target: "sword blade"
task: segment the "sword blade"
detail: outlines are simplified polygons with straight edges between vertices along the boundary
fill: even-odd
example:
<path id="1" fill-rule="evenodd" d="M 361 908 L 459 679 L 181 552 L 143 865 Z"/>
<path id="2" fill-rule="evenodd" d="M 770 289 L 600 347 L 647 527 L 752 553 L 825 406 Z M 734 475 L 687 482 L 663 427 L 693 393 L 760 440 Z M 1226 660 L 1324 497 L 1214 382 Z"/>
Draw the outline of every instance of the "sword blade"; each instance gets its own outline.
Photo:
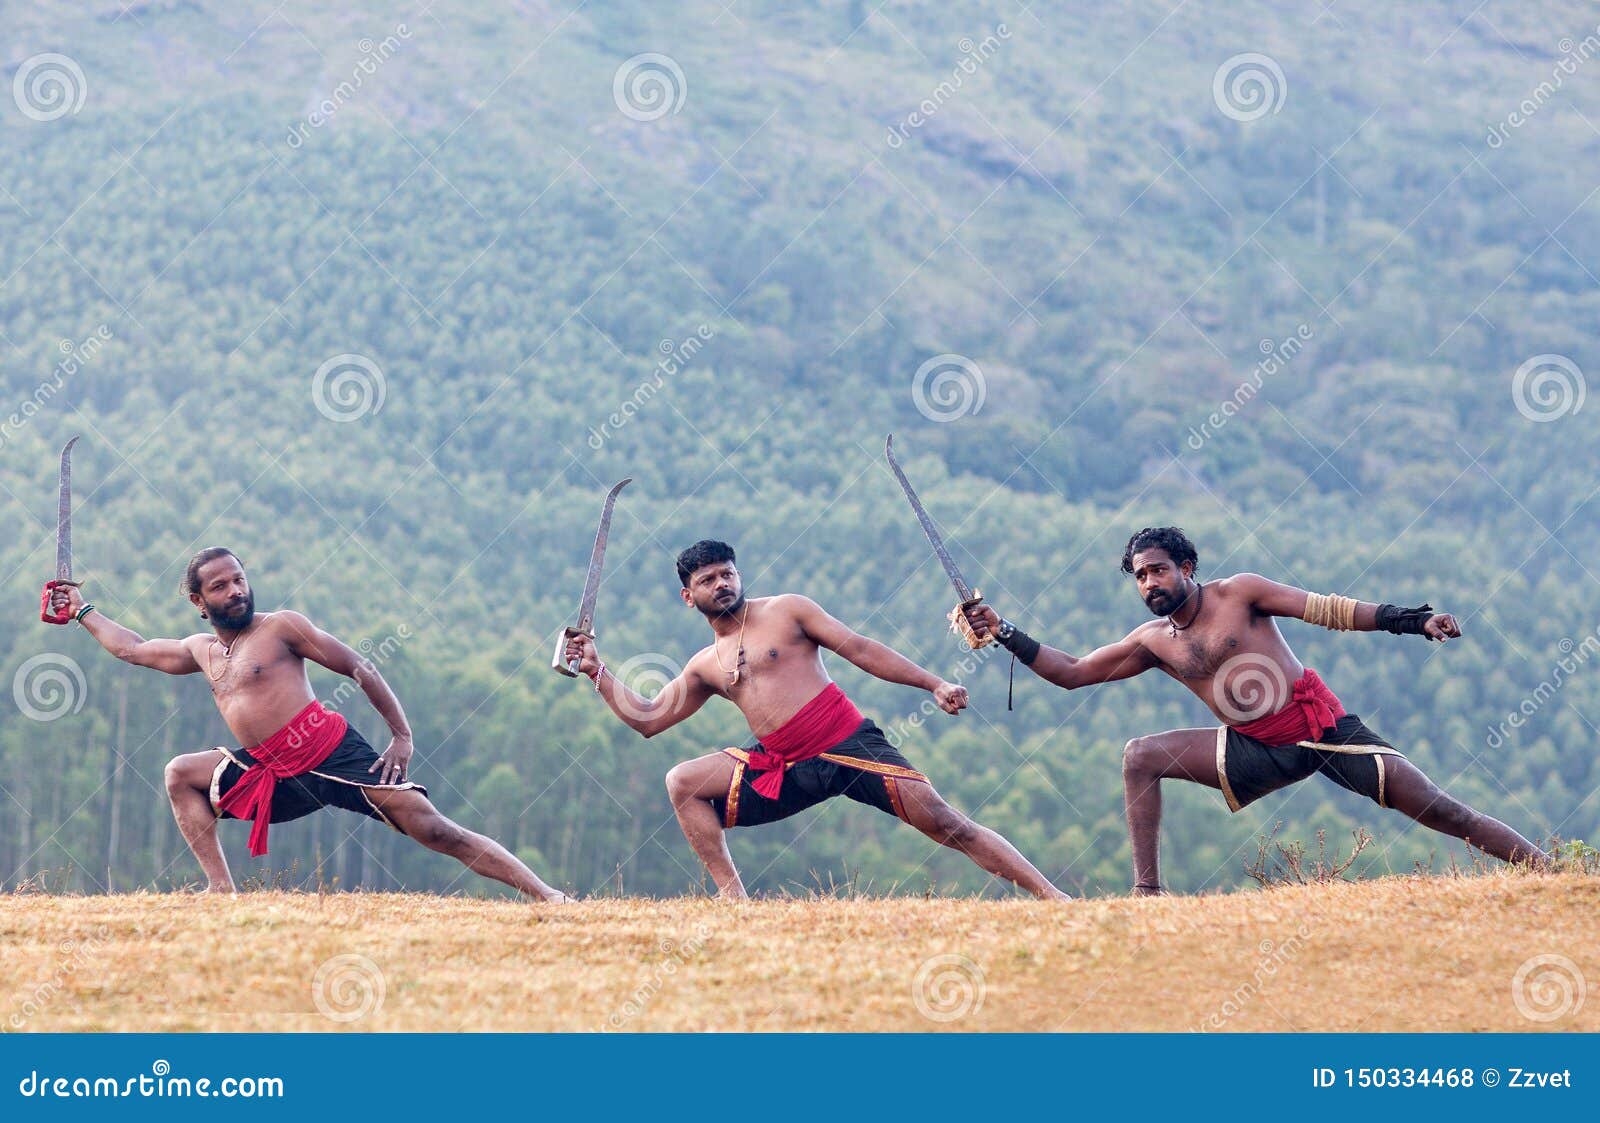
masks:
<path id="1" fill-rule="evenodd" d="M 941 565 L 964 603 L 975 599 L 972 589 L 965 580 L 945 545 L 942 537 L 930 518 L 894 455 L 891 433 L 886 442 L 886 457 Z"/>
<path id="2" fill-rule="evenodd" d="M 593 617 L 601 578 L 611 519 L 618 494 L 631 480 L 631 476 L 619 482 L 610 489 L 605 500 L 592 551 L 579 609 L 577 630 L 586 633 L 592 632 Z"/>
<path id="3" fill-rule="evenodd" d="M 57 579 L 70 580 L 72 576 L 72 554 L 70 460 L 71 450 L 80 438 L 74 435 L 65 445 L 60 455 L 57 535 Z"/>

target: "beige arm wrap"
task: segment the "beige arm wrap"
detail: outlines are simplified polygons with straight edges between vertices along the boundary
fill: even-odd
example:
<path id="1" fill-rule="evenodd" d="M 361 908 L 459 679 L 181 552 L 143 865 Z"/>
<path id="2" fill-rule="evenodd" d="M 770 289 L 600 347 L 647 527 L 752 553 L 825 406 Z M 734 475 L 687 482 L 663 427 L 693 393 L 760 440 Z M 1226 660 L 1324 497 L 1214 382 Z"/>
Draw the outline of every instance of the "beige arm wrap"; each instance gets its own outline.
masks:
<path id="1" fill-rule="evenodd" d="M 1358 601 L 1352 598 L 1334 594 L 1309 593 L 1303 619 L 1307 623 L 1335 630 L 1353 630 L 1355 612 Z"/>

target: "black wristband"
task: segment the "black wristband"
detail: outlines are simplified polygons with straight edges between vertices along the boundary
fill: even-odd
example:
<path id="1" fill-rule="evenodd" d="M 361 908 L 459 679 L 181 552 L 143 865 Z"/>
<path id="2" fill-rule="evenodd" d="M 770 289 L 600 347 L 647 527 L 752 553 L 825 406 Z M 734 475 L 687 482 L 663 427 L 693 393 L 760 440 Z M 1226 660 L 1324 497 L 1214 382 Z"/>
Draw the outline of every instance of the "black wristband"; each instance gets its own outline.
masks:
<path id="1" fill-rule="evenodd" d="M 1416 608 L 1402 608 L 1392 604 L 1385 603 L 1378 606 L 1376 617 L 1376 625 L 1378 629 L 1385 630 L 1397 635 L 1417 635 L 1424 634 L 1424 624 L 1434 613 L 1432 606 L 1426 603 Z"/>
<path id="2" fill-rule="evenodd" d="M 1012 653 L 1026 665 L 1031 666 L 1040 651 L 1041 644 L 1026 633 L 1014 628 L 1009 636 L 998 640 L 1001 646 Z"/>

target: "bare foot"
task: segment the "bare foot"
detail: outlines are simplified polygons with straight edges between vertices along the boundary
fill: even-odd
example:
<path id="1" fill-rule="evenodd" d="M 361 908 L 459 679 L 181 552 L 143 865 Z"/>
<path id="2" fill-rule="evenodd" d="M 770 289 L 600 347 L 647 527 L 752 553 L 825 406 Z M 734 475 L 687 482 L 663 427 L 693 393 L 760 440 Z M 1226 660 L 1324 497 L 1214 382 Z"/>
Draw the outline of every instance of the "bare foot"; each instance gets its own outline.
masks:
<path id="1" fill-rule="evenodd" d="M 208 884 L 205 892 L 210 893 L 233 894 L 237 893 L 236 887 L 230 882 L 226 883 L 213 883 Z"/>
<path id="2" fill-rule="evenodd" d="M 552 891 L 552 894 L 541 899 L 541 903 L 556 905 L 569 905 L 578 903 L 578 899 L 565 893 L 558 891 Z"/>
<path id="3" fill-rule="evenodd" d="M 1055 901 L 1070 901 L 1075 900 L 1071 895 L 1052 886 L 1050 892 L 1039 899 Z"/>
<path id="4" fill-rule="evenodd" d="M 725 901 L 744 901 L 749 899 L 747 894 L 742 886 L 738 886 L 719 891 L 715 899 Z"/>

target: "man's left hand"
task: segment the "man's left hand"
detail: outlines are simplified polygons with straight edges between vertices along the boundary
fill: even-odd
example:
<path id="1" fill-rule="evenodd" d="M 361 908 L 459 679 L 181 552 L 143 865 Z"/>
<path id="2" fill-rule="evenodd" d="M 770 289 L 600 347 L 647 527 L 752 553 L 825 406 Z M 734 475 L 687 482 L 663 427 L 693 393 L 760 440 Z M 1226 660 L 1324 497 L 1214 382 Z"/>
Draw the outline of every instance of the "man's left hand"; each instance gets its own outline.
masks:
<path id="1" fill-rule="evenodd" d="M 968 696 L 967 689 L 961 685 L 949 682 L 940 682 L 932 692 L 939 705 L 944 711 L 953 715 L 958 713 L 968 705 Z"/>
<path id="2" fill-rule="evenodd" d="M 1445 642 L 1450 638 L 1459 638 L 1462 634 L 1459 624 L 1452 614 L 1444 613 L 1431 616 L 1424 624 L 1424 635 L 1431 641 Z"/>
<path id="3" fill-rule="evenodd" d="M 393 737 L 384 753 L 369 768 L 369 772 L 381 770 L 379 782 L 385 785 L 405 783 L 409 772 L 409 763 L 414 751 L 414 747 L 411 737 Z"/>

